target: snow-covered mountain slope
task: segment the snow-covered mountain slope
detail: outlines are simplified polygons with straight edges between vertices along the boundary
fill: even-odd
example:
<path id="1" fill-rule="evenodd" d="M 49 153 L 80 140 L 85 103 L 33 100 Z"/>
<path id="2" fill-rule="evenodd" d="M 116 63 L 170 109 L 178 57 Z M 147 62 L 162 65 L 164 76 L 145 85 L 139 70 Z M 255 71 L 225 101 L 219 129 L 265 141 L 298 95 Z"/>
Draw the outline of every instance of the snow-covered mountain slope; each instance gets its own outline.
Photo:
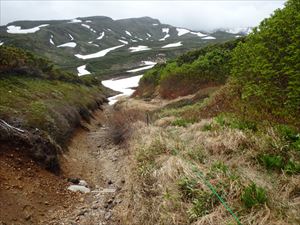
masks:
<path id="1" fill-rule="evenodd" d="M 159 20 L 148 17 L 114 20 L 108 17 L 100 16 L 93 17 L 76 18 L 72 20 L 33 21 L 18 21 L 0 27 L 0 40 L 3 45 L 12 45 L 30 50 L 38 54 L 49 58 L 65 69 L 76 72 L 78 67 L 84 64 L 90 73 L 99 75 L 109 73 L 114 74 L 129 70 L 138 66 L 141 62 L 146 60 L 155 61 L 156 59 L 163 60 L 171 58 L 188 50 L 195 48 L 200 48 L 209 44 L 236 38 L 236 33 L 229 33 L 225 31 L 212 33 L 206 33 L 202 31 L 191 30 L 180 27 L 176 27 L 166 24 L 161 24 Z"/>

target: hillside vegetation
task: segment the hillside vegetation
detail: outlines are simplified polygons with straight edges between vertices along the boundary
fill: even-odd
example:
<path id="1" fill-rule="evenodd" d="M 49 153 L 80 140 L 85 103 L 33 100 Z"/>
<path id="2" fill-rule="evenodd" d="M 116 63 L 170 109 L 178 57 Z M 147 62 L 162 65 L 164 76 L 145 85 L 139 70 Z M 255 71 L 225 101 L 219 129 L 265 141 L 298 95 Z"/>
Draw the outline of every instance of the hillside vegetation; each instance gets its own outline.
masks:
<path id="1" fill-rule="evenodd" d="M 150 96 L 159 95 L 164 98 L 172 98 L 193 93 L 208 86 L 227 83 L 223 94 L 219 93 L 219 97 L 223 99 L 222 104 L 237 111 L 248 114 L 271 118 L 283 122 L 292 122 L 299 126 L 300 104 L 300 79 L 299 70 L 300 72 L 299 52 L 300 46 L 299 39 L 300 35 L 299 26 L 299 1 L 288 1 L 284 9 L 275 11 L 274 15 L 270 18 L 264 20 L 250 35 L 245 38 L 221 44 L 213 45 L 200 50 L 189 52 L 179 57 L 174 61 L 158 65 L 144 75 L 140 82 L 140 87 L 135 95 L 144 96 Z M 229 98 L 229 102 L 225 103 Z"/>
<path id="2" fill-rule="evenodd" d="M 135 195 L 127 196 L 130 200 L 128 207 L 134 205 L 131 213 L 124 214 L 122 218 L 125 224 L 212 224 L 300 224 L 299 214 L 300 135 L 299 72 L 300 26 L 299 21 L 300 1 L 291 0 L 286 3 L 285 9 L 277 10 L 270 18 L 265 20 L 246 38 L 232 42 L 212 46 L 185 54 L 174 61 L 158 65 L 144 75 L 135 96 L 154 99 L 146 102 L 151 106 L 160 103 L 160 107 L 150 112 L 151 122 L 147 126 L 140 120 L 133 124 L 134 132 L 130 140 L 130 149 L 133 154 L 131 168 L 133 175 L 128 180 Z M 169 101 L 160 98 L 174 98 L 189 94 L 194 94 Z M 124 110 L 131 106 L 127 101 L 123 106 Z M 165 104 L 159 102 L 170 102 Z"/>
<path id="3" fill-rule="evenodd" d="M 104 90 L 98 80 L 89 76 L 81 78 L 68 72 L 62 71 L 56 68 L 52 63 L 45 59 L 37 57 L 31 53 L 11 47 L 0 47 L 0 116 L 1 120 L 0 129 L 0 140 L 14 147 L 24 147 L 33 158 L 46 167 L 54 170 L 58 169 L 57 155 L 60 148 L 68 139 L 76 126 L 80 125 L 80 121 L 82 118 L 88 121 L 91 115 L 90 111 L 99 108 L 106 101 Z"/>

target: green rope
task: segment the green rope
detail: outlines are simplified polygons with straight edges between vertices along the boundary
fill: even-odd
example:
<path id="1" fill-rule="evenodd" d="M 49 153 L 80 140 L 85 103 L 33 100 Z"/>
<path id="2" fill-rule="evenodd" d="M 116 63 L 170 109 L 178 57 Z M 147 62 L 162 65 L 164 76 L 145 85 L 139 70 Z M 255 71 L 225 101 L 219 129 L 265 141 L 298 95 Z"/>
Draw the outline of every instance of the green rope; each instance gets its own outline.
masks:
<path id="1" fill-rule="evenodd" d="M 203 180 L 205 184 L 212 192 L 220 201 L 228 212 L 231 214 L 238 224 L 238 225 L 242 225 L 242 224 L 239 219 L 231 209 L 222 198 L 217 192 L 216 190 L 210 182 L 206 180 L 202 173 L 198 170 L 196 166 L 193 165 L 193 170 L 196 174 L 197 176 Z"/>

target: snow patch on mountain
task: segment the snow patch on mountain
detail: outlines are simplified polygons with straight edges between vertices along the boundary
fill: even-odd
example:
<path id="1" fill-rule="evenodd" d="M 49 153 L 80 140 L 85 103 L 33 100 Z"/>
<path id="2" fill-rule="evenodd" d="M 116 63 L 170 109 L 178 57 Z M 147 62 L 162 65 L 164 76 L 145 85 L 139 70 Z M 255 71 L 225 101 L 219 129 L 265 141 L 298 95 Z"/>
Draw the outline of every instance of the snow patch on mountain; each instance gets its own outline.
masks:
<path id="1" fill-rule="evenodd" d="M 0 40 L 0 45 L 1 47 L 4 43 L 5 42 L 1 42 Z"/>
<path id="2" fill-rule="evenodd" d="M 125 33 L 130 36 L 132 36 L 132 34 L 128 31 L 126 29 Z"/>
<path id="3" fill-rule="evenodd" d="M 51 35 L 49 42 L 53 45 L 55 46 L 55 44 L 53 40 L 53 35 Z"/>
<path id="4" fill-rule="evenodd" d="M 43 25 L 39 25 L 39 26 L 27 29 L 23 29 L 19 26 L 17 26 L 11 25 L 7 27 L 7 33 L 16 34 L 23 34 L 34 33 L 40 30 L 41 27 L 45 27 L 50 25 L 48 24 L 41 24 Z"/>
<path id="5" fill-rule="evenodd" d="M 128 44 L 128 41 L 123 40 L 119 39 L 118 41 L 119 41 L 124 44 Z"/>
<path id="6" fill-rule="evenodd" d="M 134 47 L 131 47 L 129 48 L 130 52 L 136 52 L 149 50 L 152 49 L 147 46 L 141 45 L 138 46 Z"/>
<path id="7" fill-rule="evenodd" d="M 77 44 L 74 42 L 70 42 L 62 44 L 58 46 L 56 46 L 60 48 L 61 47 L 69 47 L 73 48 L 76 47 Z"/>
<path id="8" fill-rule="evenodd" d="M 77 67 L 78 75 L 79 76 L 91 74 L 87 69 L 86 71 L 86 65 L 82 65 L 82 66 Z"/>
<path id="9" fill-rule="evenodd" d="M 105 34 L 104 30 L 97 39 L 99 40 L 103 39 L 103 38 Z"/>
<path id="10" fill-rule="evenodd" d="M 67 23 L 81 23 L 82 21 L 78 19 L 74 18 L 76 19 L 73 19 Z"/>
<path id="11" fill-rule="evenodd" d="M 89 29 L 89 30 L 95 33 L 96 33 L 96 31 L 88 25 L 86 24 L 82 24 L 80 25 Z"/>
<path id="12" fill-rule="evenodd" d="M 77 58 L 84 59 L 84 60 L 87 59 L 97 58 L 105 56 L 106 54 L 113 50 L 123 47 L 125 45 L 119 45 L 117 46 L 116 46 L 106 49 L 100 51 L 95 53 L 84 55 L 79 54 L 75 54 L 75 55 Z"/>
<path id="13" fill-rule="evenodd" d="M 143 67 L 140 67 L 138 68 L 126 71 L 127 72 L 132 73 L 136 72 L 150 69 L 156 65 L 157 64 L 156 62 L 148 61 L 142 61 L 142 62 L 141 66 L 143 66 Z M 145 64 L 147 66 L 144 66 Z"/>
<path id="14" fill-rule="evenodd" d="M 207 35 L 200 32 L 192 32 L 190 33 L 196 35 L 200 37 L 204 37 L 207 36 Z"/>
<path id="15" fill-rule="evenodd" d="M 176 28 L 176 29 L 178 33 L 178 34 L 176 35 L 181 36 L 185 34 L 190 33 L 190 30 L 188 30 L 184 28 Z"/>
<path id="16" fill-rule="evenodd" d="M 179 42 L 168 44 L 160 48 L 170 48 L 182 46 L 181 40 L 180 42 Z"/>
<path id="17" fill-rule="evenodd" d="M 208 40 L 212 40 L 217 38 L 210 36 L 206 36 L 208 37 L 204 37 L 201 39 Z"/>
<path id="18" fill-rule="evenodd" d="M 162 28 L 162 32 L 167 34 L 162 38 L 158 40 L 160 41 L 165 41 L 166 39 L 166 38 L 170 37 L 169 32 L 169 28 Z"/>
<path id="19" fill-rule="evenodd" d="M 74 40 L 74 37 L 70 34 L 67 35 L 69 36 L 71 41 Z"/>
<path id="20" fill-rule="evenodd" d="M 158 26 L 160 24 L 151 24 L 154 26 Z"/>

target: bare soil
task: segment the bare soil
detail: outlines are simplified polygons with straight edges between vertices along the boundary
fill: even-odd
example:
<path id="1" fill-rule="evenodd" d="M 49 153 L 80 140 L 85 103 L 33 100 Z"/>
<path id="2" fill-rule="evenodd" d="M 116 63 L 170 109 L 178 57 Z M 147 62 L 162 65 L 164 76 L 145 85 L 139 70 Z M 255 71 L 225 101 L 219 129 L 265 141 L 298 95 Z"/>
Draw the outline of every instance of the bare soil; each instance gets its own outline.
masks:
<path id="1" fill-rule="evenodd" d="M 108 105 L 104 111 L 99 111 L 95 113 L 94 118 L 90 124 L 85 124 L 86 129 L 79 129 L 74 135 L 69 144 L 68 148 L 60 158 L 62 173 L 58 176 L 46 171 L 38 166 L 34 162 L 24 155 L 19 150 L 1 146 L 0 157 L 0 224 L 14 225 L 41 224 L 84 224 L 88 225 L 99 224 L 119 224 L 117 217 L 113 214 L 113 208 L 117 205 L 122 204 L 122 199 L 118 197 L 126 190 L 121 189 L 126 181 L 124 177 L 127 164 L 127 155 L 126 147 L 114 144 L 108 134 L 108 125 L 109 115 L 112 108 Z M 87 182 L 91 192 L 86 194 L 72 192 L 67 190 L 69 185 L 68 178 L 79 178 Z"/>

